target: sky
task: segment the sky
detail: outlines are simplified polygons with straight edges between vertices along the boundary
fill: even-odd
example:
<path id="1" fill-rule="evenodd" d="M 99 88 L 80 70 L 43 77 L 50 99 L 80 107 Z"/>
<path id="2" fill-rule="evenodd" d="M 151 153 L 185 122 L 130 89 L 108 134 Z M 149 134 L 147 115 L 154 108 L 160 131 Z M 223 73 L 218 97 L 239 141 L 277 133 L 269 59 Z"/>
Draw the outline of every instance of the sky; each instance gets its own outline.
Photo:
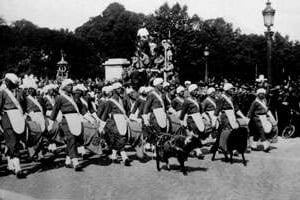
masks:
<path id="1" fill-rule="evenodd" d="M 66 28 L 72 30 L 86 22 L 90 18 L 102 14 L 103 10 L 112 2 L 118 2 L 125 6 L 126 9 L 134 12 L 148 14 L 152 13 L 166 2 L 171 6 L 178 2 L 182 5 L 186 4 L 190 15 L 196 14 L 205 20 L 218 17 L 222 17 L 228 22 L 232 23 L 235 28 L 239 27 L 243 33 L 249 34 L 250 33 L 263 34 L 265 30 L 263 23 L 262 11 L 265 7 L 266 0 L 0 0 L 0 16 L 10 23 L 15 20 L 26 19 L 41 27 L 47 27 L 55 29 Z M 274 26 L 272 29 L 279 32 L 283 35 L 289 35 L 291 40 L 300 40 L 300 0 L 271 0 L 272 6 L 276 11 Z"/>

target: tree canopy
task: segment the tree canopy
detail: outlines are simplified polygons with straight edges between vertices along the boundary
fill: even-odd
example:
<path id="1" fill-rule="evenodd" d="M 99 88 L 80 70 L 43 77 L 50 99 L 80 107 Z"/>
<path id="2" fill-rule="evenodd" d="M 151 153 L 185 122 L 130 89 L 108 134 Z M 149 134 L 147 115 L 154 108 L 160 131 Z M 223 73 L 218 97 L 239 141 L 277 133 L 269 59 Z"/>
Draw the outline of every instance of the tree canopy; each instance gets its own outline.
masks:
<path id="1" fill-rule="evenodd" d="M 33 23 L 24 19 L 16 21 L 9 25 L 0 17 L 0 69 L 2 73 L 10 71 L 20 74 L 29 73 L 34 73 L 40 76 L 54 77 L 57 69 L 56 63 L 60 60 L 60 50 L 63 49 L 66 54 L 65 58 L 71 65 L 71 75 L 76 78 L 95 77 L 103 77 L 103 70 L 100 66 L 107 58 L 118 57 L 130 59 L 136 49 L 137 31 L 144 23 L 154 41 L 159 44 L 162 39 L 169 38 L 174 43 L 175 49 L 174 59 L 176 69 L 179 73 L 181 79 L 201 80 L 204 76 L 205 58 L 203 54 L 205 46 L 209 48 L 208 62 L 210 75 L 218 75 L 229 76 L 233 74 L 249 79 L 254 79 L 256 68 L 259 73 L 266 73 L 266 40 L 264 35 L 250 34 L 244 34 L 238 29 L 234 29 L 232 24 L 221 18 L 203 20 L 198 15 L 188 16 L 188 6 L 177 4 L 171 7 L 166 3 L 149 15 L 129 11 L 122 5 L 118 3 L 112 3 L 99 15 L 91 18 L 73 32 L 66 29 L 54 30 L 39 27 Z M 299 75 L 300 63 L 300 41 L 291 41 L 287 36 L 283 36 L 279 33 L 275 33 L 273 38 L 272 61 L 273 71 L 278 81 L 282 77 L 282 73 L 293 75 Z"/>

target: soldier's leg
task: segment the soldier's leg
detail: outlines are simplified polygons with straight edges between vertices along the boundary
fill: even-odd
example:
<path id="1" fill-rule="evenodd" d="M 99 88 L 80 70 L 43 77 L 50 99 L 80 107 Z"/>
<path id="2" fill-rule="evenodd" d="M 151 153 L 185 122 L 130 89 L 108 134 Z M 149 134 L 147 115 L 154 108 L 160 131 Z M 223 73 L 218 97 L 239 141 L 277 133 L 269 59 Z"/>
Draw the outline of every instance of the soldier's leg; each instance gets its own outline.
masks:
<path id="1" fill-rule="evenodd" d="M 66 122 L 63 122 L 62 129 L 63 129 L 66 140 L 66 152 L 68 157 L 66 158 L 66 162 L 67 164 L 67 159 L 70 159 L 72 163 L 75 170 L 80 169 L 79 163 L 78 159 L 79 157 L 77 149 L 77 140 L 76 136 L 72 135 L 72 133 L 70 131 Z M 69 163 L 69 160 L 68 161 Z"/>

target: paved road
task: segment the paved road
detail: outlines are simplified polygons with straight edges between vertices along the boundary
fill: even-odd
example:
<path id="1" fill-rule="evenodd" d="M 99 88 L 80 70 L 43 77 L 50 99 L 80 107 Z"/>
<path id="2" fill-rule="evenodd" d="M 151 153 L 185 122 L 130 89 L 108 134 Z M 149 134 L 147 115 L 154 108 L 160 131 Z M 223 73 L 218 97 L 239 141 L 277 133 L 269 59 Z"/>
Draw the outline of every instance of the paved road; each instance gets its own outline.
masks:
<path id="1" fill-rule="evenodd" d="M 259 199 L 300 200 L 300 139 L 282 140 L 272 146 L 275 148 L 268 154 L 261 152 L 253 152 L 245 156 L 249 161 L 246 168 L 239 161 L 240 157 L 236 157 L 236 163 L 232 164 L 226 163 L 221 160 L 210 161 L 211 155 L 207 155 L 204 161 L 192 158 L 186 162 L 189 172 L 188 176 L 183 176 L 179 171 L 176 160 L 171 160 L 171 167 L 174 169 L 170 171 L 163 170 L 158 173 L 155 168 L 155 162 L 141 163 L 134 161 L 131 167 L 124 167 L 123 165 L 115 164 L 106 165 L 105 161 L 100 161 L 99 158 L 93 158 L 91 162 L 84 170 L 84 172 L 77 173 L 72 170 L 57 166 L 63 162 L 58 159 L 56 168 L 42 170 L 38 167 L 34 168 L 36 172 L 28 176 L 26 179 L 18 180 L 12 175 L 0 177 L 0 199 L 68 199 L 128 199 L 132 200 L 137 199 L 168 199 L 177 200 L 194 199 L 209 200 L 213 199 L 224 200 Z M 217 155 L 217 158 L 223 158 L 223 155 Z"/>

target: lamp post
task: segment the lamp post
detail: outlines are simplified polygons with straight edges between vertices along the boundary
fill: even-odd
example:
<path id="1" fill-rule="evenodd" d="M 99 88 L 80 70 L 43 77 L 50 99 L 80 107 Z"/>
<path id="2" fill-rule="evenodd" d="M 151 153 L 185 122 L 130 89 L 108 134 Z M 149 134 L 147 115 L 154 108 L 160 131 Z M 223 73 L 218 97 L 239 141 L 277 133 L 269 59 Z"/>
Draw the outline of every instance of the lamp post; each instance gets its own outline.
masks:
<path id="1" fill-rule="evenodd" d="M 272 39 L 273 33 L 271 30 L 272 25 L 273 27 L 274 21 L 275 11 L 271 6 L 271 4 L 270 0 L 268 0 L 266 4 L 266 8 L 262 11 L 263 18 L 264 20 L 264 24 L 267 28 L 267 32 L 266 30 L 265 34 L 267 41 L 267 74 L 270 84 L 272 84 L 272 68 L 271 64 L 272 54 Z"/>
<path id="2" fill-rule="evenodd" d="M 209 50 L 208 46 L 206 46 L 204 50 L 205 62 L 205 82 L 208 82 L 208 57 L 210 53 Z"/>

